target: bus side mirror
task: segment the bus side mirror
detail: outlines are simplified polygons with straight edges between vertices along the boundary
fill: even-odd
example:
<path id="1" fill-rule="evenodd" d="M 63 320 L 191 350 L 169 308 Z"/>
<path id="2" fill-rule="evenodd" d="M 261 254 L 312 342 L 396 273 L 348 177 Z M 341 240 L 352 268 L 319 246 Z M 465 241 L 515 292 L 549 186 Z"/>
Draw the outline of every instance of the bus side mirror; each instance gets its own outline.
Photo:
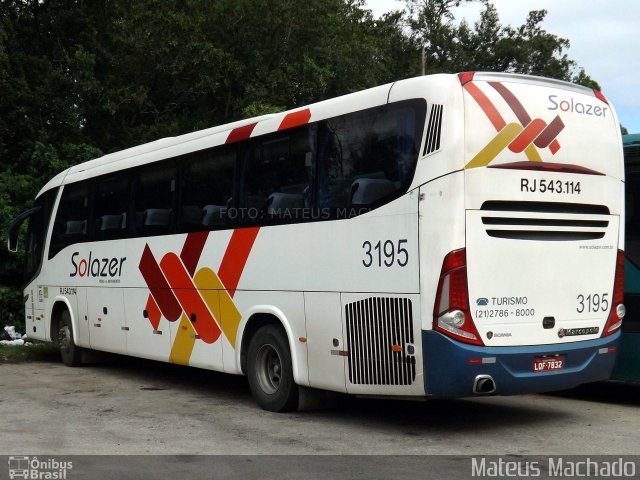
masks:
<path id="1" fill-rule="evenodd" d="M 19 235 L 20 227 L 25 220 L 33 215 L 41 209 L 41 206 L 36 206 L 22 213 L 15 218 L 11 223 L 9 227 L 7 246 L 8 250 L 13 253 L 17 252 L 18 248 L 18 239 Z"/>
<path id="2" fill-rule="evenodd" d="M 19 228 L 15 228 L 17 229 L 10 229 L 8 238 L 7 247 L 9 251 L 13 253 L 17 252 L 18 246 L 18 234 Z"/>

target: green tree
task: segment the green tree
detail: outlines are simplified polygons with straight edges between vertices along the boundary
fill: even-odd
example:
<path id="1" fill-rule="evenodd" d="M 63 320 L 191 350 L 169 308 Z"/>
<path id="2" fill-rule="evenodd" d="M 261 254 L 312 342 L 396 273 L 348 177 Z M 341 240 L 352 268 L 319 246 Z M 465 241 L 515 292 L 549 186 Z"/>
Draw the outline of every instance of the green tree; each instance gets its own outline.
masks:
<path id="1" fill-rule="evenodd" d="M 417 44 L 424 47 L 427 67 L 427 72 L 455 72 L 469 70 L 484 70 L 519 73 L 554 78 L 581 84 L 593 88 L 599 88 L 597 83 L 587 75 L 583 69 L 578 69 L 576 62 L 570 59 L 566 52 L 570 45 L 569 40 L 558 36 L 544 30 L 541 25 L 547 14 L 547 10 L 535 10 L 530 12 L 524 24 L 517 27 L 500 25 L 497 9 L 487 0 L 407 0 L 406 12 L 412 36 Z M 455 24 L 453 9 L 461 4 L 472 2 L 483 4 L 480 18 L 472 28 L 465 22 Z"/>

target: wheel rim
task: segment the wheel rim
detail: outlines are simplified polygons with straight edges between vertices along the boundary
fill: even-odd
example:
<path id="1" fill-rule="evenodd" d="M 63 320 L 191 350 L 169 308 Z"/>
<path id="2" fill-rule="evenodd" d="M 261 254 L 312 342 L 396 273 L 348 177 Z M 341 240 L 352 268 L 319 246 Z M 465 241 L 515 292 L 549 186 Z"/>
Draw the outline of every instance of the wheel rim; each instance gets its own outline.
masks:
<path id="1" fill-rule="evenodd" d="M 71 340 L 70 330 L 68 325 L 63 325 L 59 330 L 59 334 L 58 338 L 60 350 L 65 353 L 69 351 Z"/>
<path id="2" fill-rule="evenodd" d="M 279 389 L 282 379 L 282 364 L 279 353 L 273 345 L 267 344 L 260 347 L 256 357 L 256 367 L 257 379 L 262 390 L 268 394 L 274 394 Z"/>

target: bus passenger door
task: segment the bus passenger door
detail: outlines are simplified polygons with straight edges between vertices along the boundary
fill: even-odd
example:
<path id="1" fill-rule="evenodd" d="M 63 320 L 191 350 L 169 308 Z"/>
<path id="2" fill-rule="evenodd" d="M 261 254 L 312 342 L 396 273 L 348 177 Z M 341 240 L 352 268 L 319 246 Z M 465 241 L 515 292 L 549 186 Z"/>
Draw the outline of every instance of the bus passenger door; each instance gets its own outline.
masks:
<path id="1" fill-rule="evenodd" d="M 344 343 L 342 325 L 342 314 L 340 294 L 332 292 L 304 292 L 307 338 L 309 381 L 310 387 L 342 392 L 346 392 L 345 377 L 345 357 L 342 353 L 346 350 Z"/>
<path id="2" fill-rule="evenodd" d="M 122 354 L 126 354 L 126 324 L 124 312 L 124 297 L 122 288 L 97 287 L 87 289 L 88 318 L 90 337 L 90 344 L 92 349 Z"/>

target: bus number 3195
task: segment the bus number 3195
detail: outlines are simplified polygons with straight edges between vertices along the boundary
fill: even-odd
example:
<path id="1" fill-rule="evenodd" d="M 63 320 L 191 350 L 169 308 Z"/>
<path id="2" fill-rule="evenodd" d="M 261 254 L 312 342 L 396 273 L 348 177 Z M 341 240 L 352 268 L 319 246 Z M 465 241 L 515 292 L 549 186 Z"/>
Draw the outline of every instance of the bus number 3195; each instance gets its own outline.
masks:
<path id="1" fill-rule="evenodd" d="M 361 260 L 363 265 L 368 268 L 373 266 L 380 267 L 391 267 L 395 264 L 401 267 L 405 267 L 409 261 L 409 254 L 405 246 L 409 241 L 406 239 L 398 239 L 397 244 L 390 240 L 381 240 L 374 244 L 369 241 L 365 241 L 362 245 L 364 252 L 365 259 Z"/>

